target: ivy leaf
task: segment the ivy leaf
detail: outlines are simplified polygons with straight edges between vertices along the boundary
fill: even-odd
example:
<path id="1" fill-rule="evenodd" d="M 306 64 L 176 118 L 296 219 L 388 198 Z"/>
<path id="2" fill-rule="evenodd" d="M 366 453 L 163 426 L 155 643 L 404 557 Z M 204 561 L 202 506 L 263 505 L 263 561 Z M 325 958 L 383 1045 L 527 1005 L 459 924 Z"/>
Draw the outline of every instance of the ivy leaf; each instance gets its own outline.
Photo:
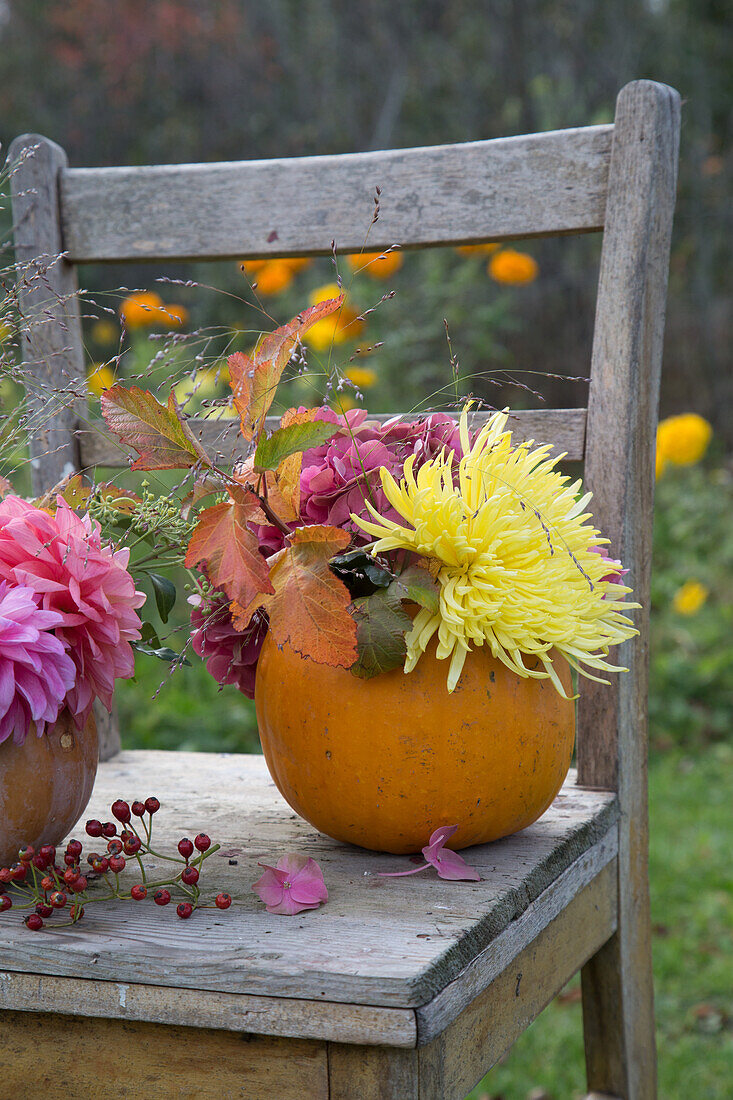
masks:
<path id="1" fill-rule="evenodd" d="M 403 607 L 394 583 L 387 588 L 382 588 L 371 595 L 355 600 L 353 605 L 357 628 L 357 639 L 358 657 L 351 670 L 357 676 L 363 679 L 369 679 L 379 674 L 403 666 L 406 654 L 406 633 L 412 628 L 412 620 Z"/>
<path id="2" fill-rule="evenodd" d="M 175 584 L 168 578 L 156 573 L 150 572 L 148 575 L 151 582 L 158 612 L 163 623 L 167 623 L 170 612 L 175 604 L 177 594 Z"/>
<path id="3" fill-rule="evenodd" d="M 270 578 L 274 587 L 274 595 L 256 597 L 251 603 L 231 607 L 235 625 L 239 630 L 244 628 L 258 605 L 267 609 L 270 622 L 269 629 L 275 642 L 280 646 L 289 643 L 294 650 L 318 663 L 339 667 L 350 668 L 357 656 L 356 641 L 356 624 L 349 610 L 351 598 L 347 589 L 329 568 L 330 557 L 347 546 L 351 536 L 343 529 L 327 526 L 304 526 L 296 529 L 292 534 L 290 544 L 271 558 Z"/>
<path id="4" fill-rule="evenodd" d="M 435 614 L 439 612 L 439 601 L 440 587 L 437 579 L 427 569 L 417 565 L 411 565 L 400 574 L 394 581 L 392 586 L 402 599 L 409 599 Z"/>
<path id="5" fill-rule="evenodd" d="M 347 586 L 353 597 L 365 597 L 371 595 L 376 588 L 387 588 L 395 578 L 393 574 L 380 563 L 378 559 L 363 550 L 355 550 L 345 554 L 335 556 L 331 561 L 330 565 L 332 570 Z"/>
<path id="6" fill-rule="evenodd" d="M 267 563 L 260 553 L 257 538 L 246 525 L 251 522 L 267 523 L 256 495 L 243 489 L 231 488 L 229 492 L 229 500 L 209 507 L 200 513 L 199 520 L 188 545 L 185 561 L 186 568 L 203 567 L 211 583 L 239 604 L 246 606 L 260 594 L 275 592 L 269 577 Z"/>
<path id="7" fill-rule="evenodd" d="M 256 438 L 264 426 L 264 422 L 275 395 L 281 377 L 297 341 L 312 325 L 339 309 L 343 305 L 344 295 L 319 303 L 306 309 L 285 325 L 263 336 L 258 343 L 251 357 L 241 353 L 236 353 L 228 359 L 230 382 L 235 405 L 240 415 L 242 436 L 248 440 Z"/>
<path id="8" fill-rule="evenodd" d="M 207 454 L 190 430 L 171 390 L 167 406 L 160 403 L 153 394 L 136 386 L 127 389 L 117 383 L 102 394 L 101 405 L 103 416 L 109 428 L 124 443 L 138 451 L 139 457 L 132 466 L 132 470 L 187 469 L 197 465 L 211 467 L 212 463 Z"/>
<path id="9" fill-rule="evenodd" d="M 296 453 L 300 453 L 325 442 L 340 430 L 340 425 L 321 420 L 314 420 L 308 423 L 294 423 L 275 431 L 268 437 L 261 435 L 254 457 L 255 470 L 276 470 L 285 459 Z"/>

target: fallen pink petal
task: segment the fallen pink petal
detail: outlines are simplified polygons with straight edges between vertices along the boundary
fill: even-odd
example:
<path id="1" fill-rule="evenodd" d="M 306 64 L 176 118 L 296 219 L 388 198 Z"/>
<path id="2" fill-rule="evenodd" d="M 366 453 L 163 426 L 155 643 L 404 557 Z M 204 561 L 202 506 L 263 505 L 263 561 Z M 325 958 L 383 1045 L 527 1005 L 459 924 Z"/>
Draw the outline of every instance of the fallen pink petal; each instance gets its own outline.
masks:
<path id="1" fill-rule="evenodd" d="M 378 872 L 381 877 L 401 877 L 418 873 L 427 869 L 431 866 L 435 868 L 440 878 L 457 881 L 480 881 L 480 874 L 473 868 L 469 866 L 461 856 L 449 849 L 445 849 L 445 844 L 457 830 L 458 825 L 440 826 L 431 835 L 428 845 L 423 848 L 422 852 L 427 862 L 413 869 L 399 872 Z"/>
<path id="2" fill-rule="evenodd" d="M 289 853 L 279 859 L 276 867 L 263 864 L 257 864 L 264 869 L 264 873 L 252 888 L 265 904 L 268 912 L 280 915 L 294 915 L 304 910 L 317 908 L 328 899 L 328 893 L 320 867 L 314 859 L 294 853 Z"/>

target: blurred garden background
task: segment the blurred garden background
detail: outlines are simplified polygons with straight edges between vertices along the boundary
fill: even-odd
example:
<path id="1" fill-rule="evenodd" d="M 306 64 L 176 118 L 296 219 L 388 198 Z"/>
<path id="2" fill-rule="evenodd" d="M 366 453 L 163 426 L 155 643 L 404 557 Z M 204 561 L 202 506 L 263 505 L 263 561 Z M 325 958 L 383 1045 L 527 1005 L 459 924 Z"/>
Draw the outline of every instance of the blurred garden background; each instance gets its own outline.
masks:
<path id="1" fill-rule="evenodd" d="M 21 132 L 39 132 L 64 146 L 72 166 L 166 163 L 306 155 L 461 141 L 612 121 L 616 93 L 627 80 L 645 76 L 674 85 L 684 97 L 680 181 L 673 242 L 657 458 L 652 624 L 650 805 L 652 898 L 662 1098 L 729 1097 L 733 1078 L 733 877 L 730 866 L 733 772 L 733 375 L 730 362 L 731 120 L 730 9 L 718 0 L 624 0 L 612 5 L 585 0 L 402 0 L 340 4 L 333 0 L 117 0 L 0 0 L 0 136 L 4 149 Z M 308 260 L 180 265 L 89 266 L 80 270 L 91 421 L 98 417 L 98 394 L 116 378 L 162 389 L 170 378 L 187 412 L 228 417 L 226 354 L 251 348 L 258 334 L 344 286 L 348 302 L 337 323 L 322 322 L 307 335 L 308 374 L 293 369 L 277 403 L 408 411 L 448 407 L 468 392 L 499 408 L 585 404 L 600 242 L 592 236 L 371 256 L 368 235 L 372 209 L 353 212 L 364 228 L 364 254 Z M 253 705 L 231 687 L 221 690 L 195 656 L 171 676 L 157 659 L 140 655 L 135 682 L 120 685 L 117 695 L 124 746 L 243 751 L 258 750 Z M 579 990 L 572 983 L 472 1096 L 507 1100 L 584 1095 Z M 23 495 L 30 492 L 23 435 L 8 429 L 23 398 L 17 359 L 17 319 L 10 304 L 0 319 L 0 470 Z M 178 601 L 166 625 L 151 615 L 163 644 L 181 650 L 189 615 L 180 575 Z M 148 473 L 150 491 L 167 495 L 176 479 Z M 11 222 L 7 201 L 1 214 L 6 238 Z"/>

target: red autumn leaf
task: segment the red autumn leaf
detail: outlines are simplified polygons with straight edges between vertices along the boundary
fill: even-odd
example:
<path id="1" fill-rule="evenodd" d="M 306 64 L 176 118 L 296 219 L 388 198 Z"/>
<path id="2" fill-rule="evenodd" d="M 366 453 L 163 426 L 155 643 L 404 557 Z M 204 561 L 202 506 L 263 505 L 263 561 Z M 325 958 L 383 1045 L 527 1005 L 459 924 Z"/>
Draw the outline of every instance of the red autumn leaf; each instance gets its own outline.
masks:
<path id="1" fill-rule="evenodd" d="M 262 428 L 282 375 L 297 341 L 312 325 L 339 309 L 343 305 L 344 295 L 310 306 L 285 325 L 263 336 L 255 349 L 252 358 L 239 352 L 229 358 L 230 382 L 236 406 L 241 418 L 241 430 L 245 439 L 252 440 Z"/>
<path id="2" fill-rule="evenodd" d="M 203 567 L 212 584 L 226 593 L 231 600 L 246 606 L 260 594 L 275 592 L 269 577 L 267 563 L 259 552 L 257 537 L 246 527 L 250 521 L 265 522 L 258 499 L 254 493 L 234 488 L 229 490 L 230 500 L 205 509 L 201 514 L 188 546 L 185 561 L 186 568 Z"/>
<path id="3" fill-rule="evenodd" d="M 188 426 L 178 406 L 172 389 L 166 406 L 159 402 L 152 393 L 135 386 L 128 388 L 116 384 L 102 393 L 101 406 L 103 415 L 110 429 L 121 441 L 137 450 L 140 456 L 132 466 L 132 470 L 185 469 L 198 465 L 211 467 L 211 460 Z"/>
<path id="4" fill-rule="evenodd" d="M 328 526 L 307 526 L 296 529 L 292 534 L 290 544 L 271 559 L 270 578 L 274 587 L 274 595 L 256 598 L 251 603 L 232 608 L 235 626 L 242 630 L 257 606 L 263 606 L 268 611 L 273 639 L 279 646 L 289 643 L 294 650 L 317 663 L 350 669 L 357 656 L 356 639 L 356 623 L 349 612 L 351 598 L 347 588 L 329 569 L 329 559 L 347 547 L 351 536 L 342 529 Z"/>
<path id="5" fill-rule="evenodd" d="M 298 517 L 298 513 L 294 508 L 291 499 L 282 492 L 275 473 L 271 471 L 261 472 L 254 469 L 254 457 L 250 456 L 247 460 L 237 466 L 233 475 L 244 487 L 248 484 L 255 488 L 264 481 L 266 499 L 270 508 L 280 520 L 286 523 L 295 521 Z"/>

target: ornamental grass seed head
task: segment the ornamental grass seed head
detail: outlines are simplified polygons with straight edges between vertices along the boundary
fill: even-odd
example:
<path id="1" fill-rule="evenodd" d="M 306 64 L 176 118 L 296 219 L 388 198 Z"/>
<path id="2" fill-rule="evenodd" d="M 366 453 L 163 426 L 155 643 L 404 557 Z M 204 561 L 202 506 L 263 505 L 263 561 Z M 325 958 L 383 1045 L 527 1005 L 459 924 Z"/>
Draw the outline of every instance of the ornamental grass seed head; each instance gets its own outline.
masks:
<path id="1" fill-rule="evenodd" d="M 586 508 L 591 494 L 579 495 L 581 485 L 554 469 L 559 458 L 549 458 L 550 446 L 533 447 L 529 442 L 512 447 L 506 412 L 493 415 L 470 445 L 467 409 L 461 418 L 462 457 L 454 476 L 454 455 L 445 451 L 414 471 L 414 457 L 407 458 L 399 485 L 387 469 L 381 471 L 383 493 L 404 524 L 381 515 L 368 500 L 366 504 L 373 521 L 352 514 L 352 520 L 375 538 L 372 553 L 404 549 L 438 561 L 439 612 L 420 609 L 407 636 L 406 673 L 412 670 L 434 634 L 438 636 L 436 657 L 449 660 L 448 691 L 455 690 L 469 649 L 487 644 L 493 656 L 522 677 L 550 678 L 560 695 L 566 694 L 552 664 L 552 651 L 560 652 L 577 671 L 597 680 L 588 670 L 623 671 L 607 661 L 608 649 L 638 633 L 623 612 L 640 605 L 624 602 L 630 589 L 609 577 L 609 560 L 596 550 L 607 542 L 591 524 Z M 540 667 L 532 668 L 524 664 L 524 656 L 536 657 Z"/>

